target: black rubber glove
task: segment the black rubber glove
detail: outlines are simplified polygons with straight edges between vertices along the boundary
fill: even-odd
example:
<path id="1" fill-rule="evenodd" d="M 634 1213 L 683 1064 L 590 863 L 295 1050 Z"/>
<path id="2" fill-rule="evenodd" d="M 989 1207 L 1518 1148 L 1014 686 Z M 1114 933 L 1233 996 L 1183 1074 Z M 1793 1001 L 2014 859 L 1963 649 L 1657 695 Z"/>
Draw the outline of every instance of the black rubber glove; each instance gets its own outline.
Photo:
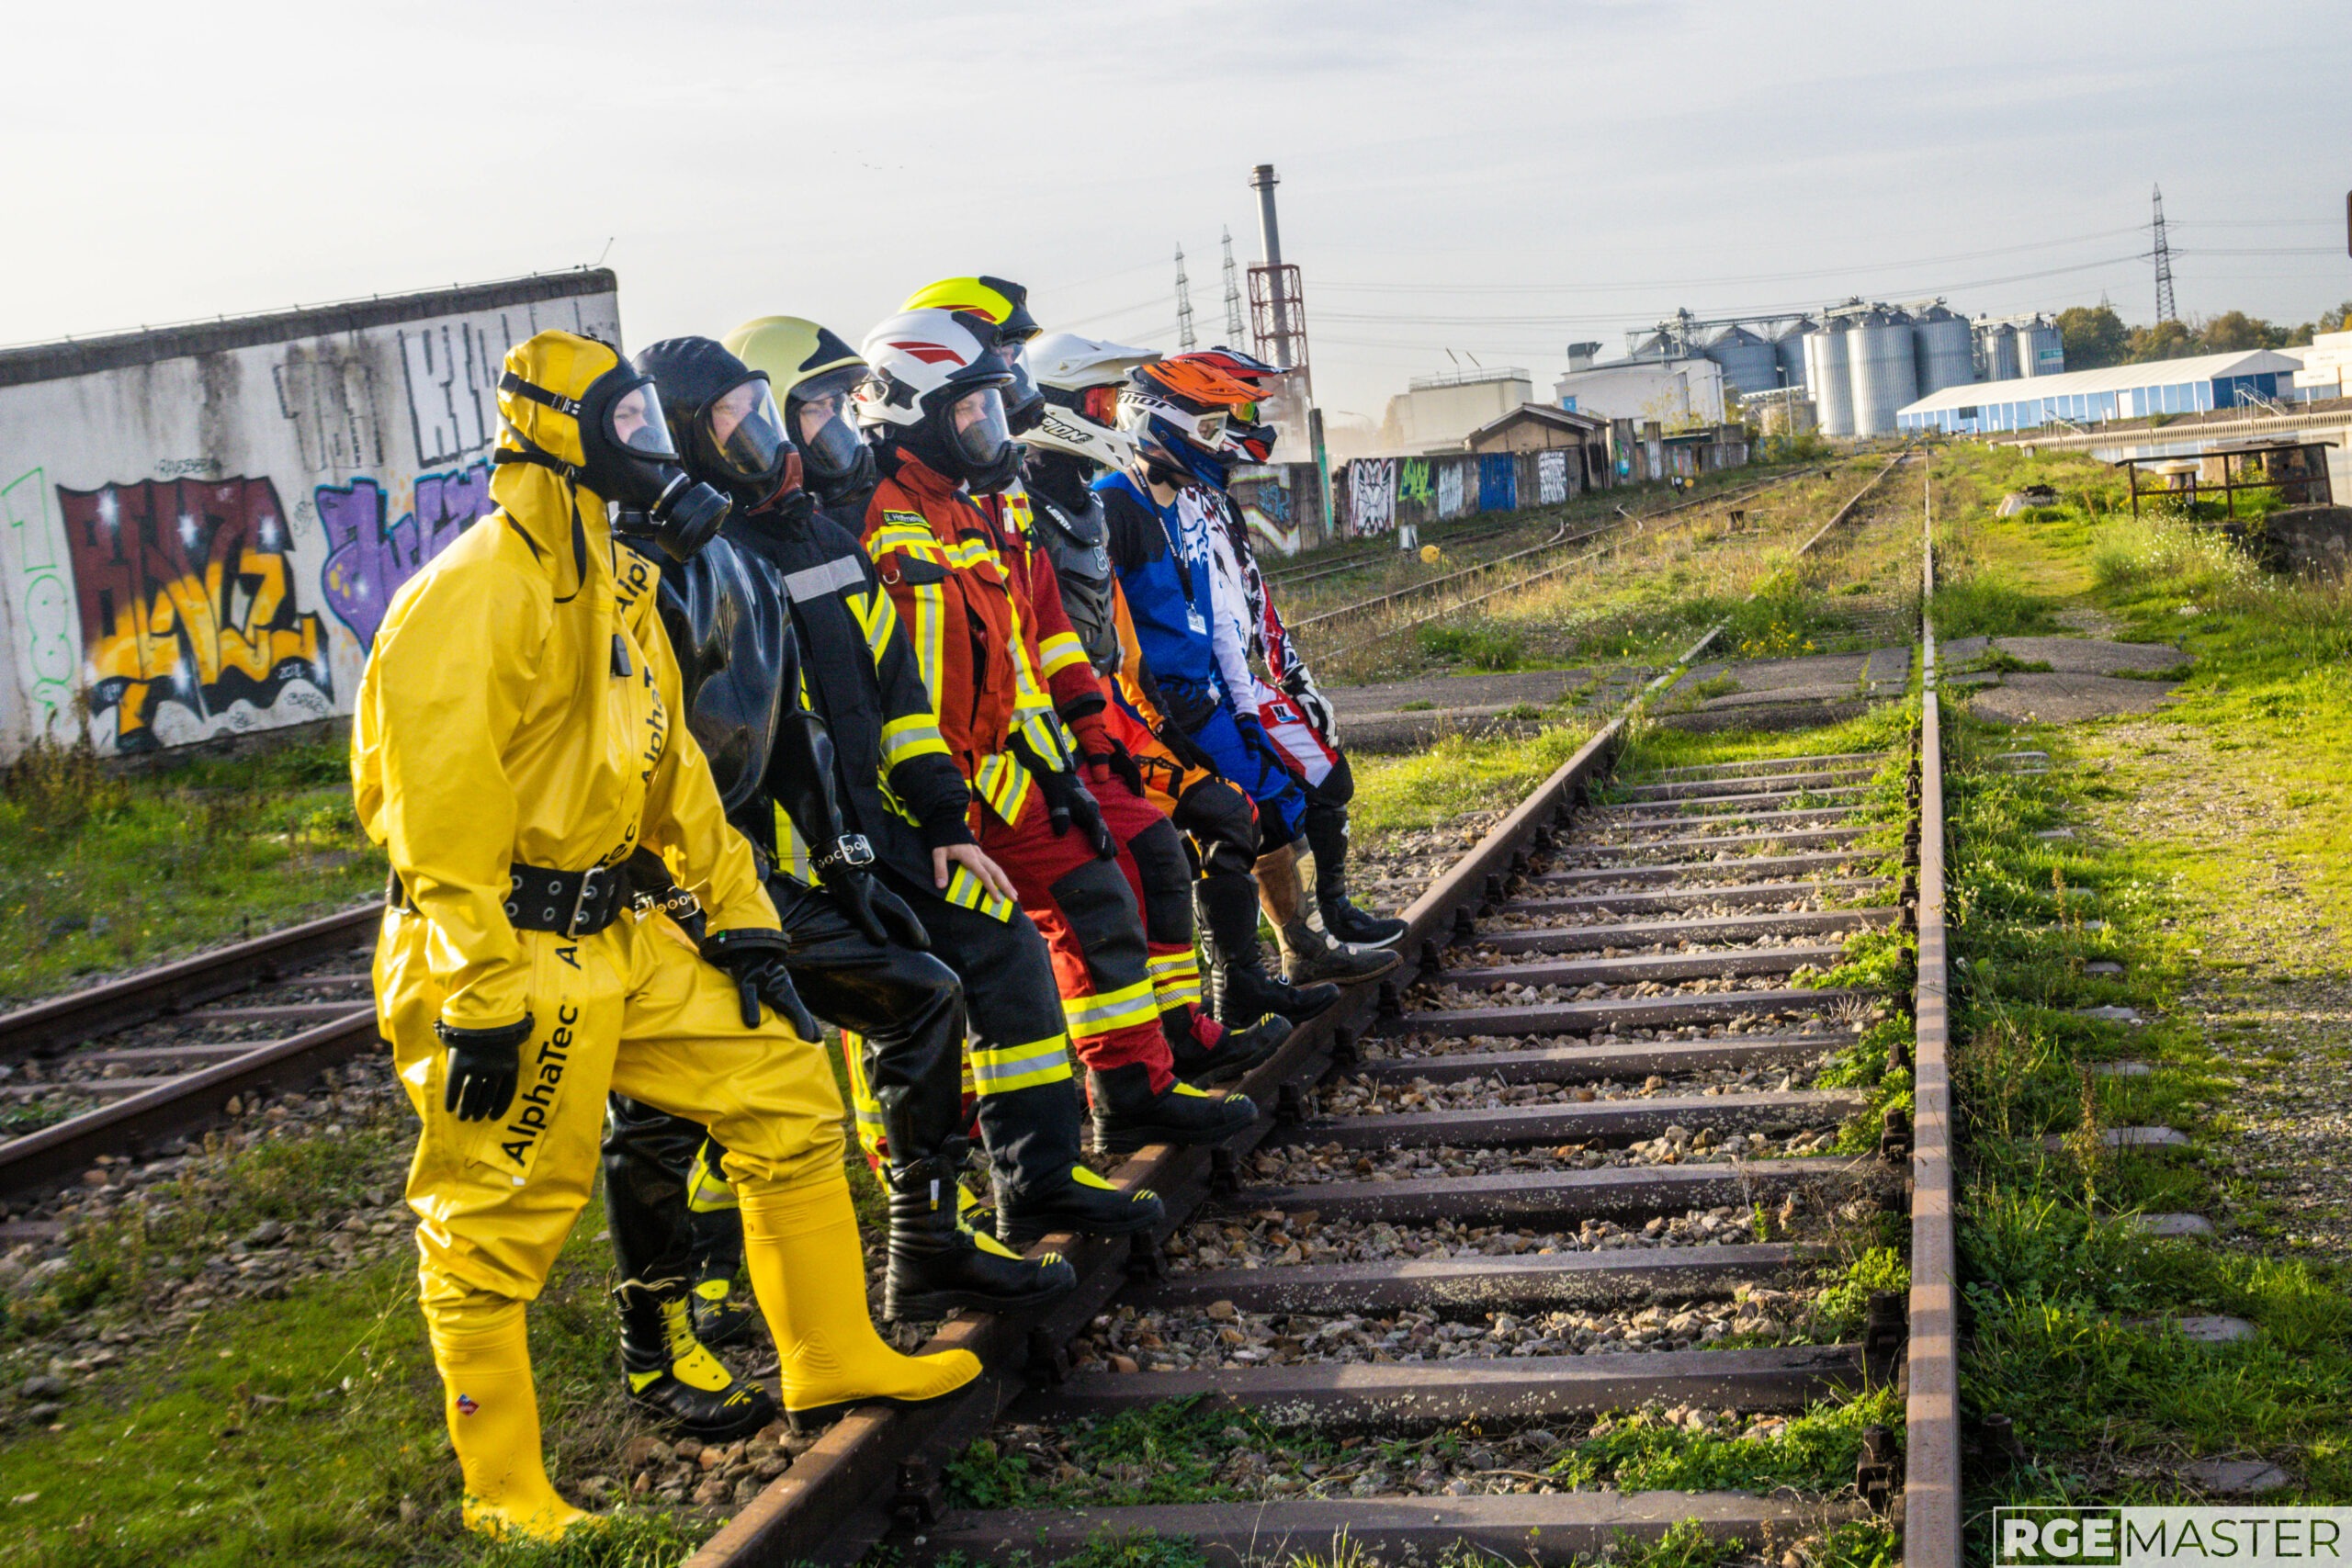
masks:
<path id="1" fill-rule="evenodd" d="M 1024 735 L 1014 734 L 1010 747 L 1040 789 L 1047 807 L 1049 827 L 1056 838 L 1065 835 L 1075 823 L 1090 840 L 1098 858 L 1108 861 L 1116 858 L 1117 847 L 1102 820 L 1098 802 L 1074 771 L 1049 765 L 1036 752 Z"/>
<path id="2" fill-rule="evenodd" d="M 1115 737 L 1104 737 L 1105 750 L 1085 752 L 1081 758 L 1090 770 L 1101 768 L 1116 778 L 1135 797 L 1143 798 L 1147 793 L 1141 769 L 1127 748 Z M 1098 773 L 1097 783 L 1104 782 Z"/>
<path id="3" fill-rule="evenodd" d="M 534 1021 L 528 1014 L 515 1024 L 490 1029 L 464 1029 L 435 1021 L 435 1032 L 447 1048 L 445 1109 L 465 1122 L 503 1117 L 514 1100 L 520 1080 L 520 1047 L 533 1035 Z"/>
<path id="4" fill-rule="evenodd" d="M 763 1001 L 787 1021 L 805 1040 L 820 1039 L 820 1025 L 797 995 L 785 960 L 786 941 L 781 932 L 754 929 L 716 931 L 705 939 L 701 952 L 706 961 L 727 972 L 738 987 L 744 1028 L 756 1030 L 761 1021 L 760 1006 Z"/>
<path id="5" fill-rule="evenodd" d="M 911 909 L 891 891 L 861 868 L 838 867 L 820 874 L 824 886 L 837 898 L 848 919 L 871 941 L 878 944 L 894 944 L 926 952 L 932 945 L 927 932 Z"/>
<path id="6" fill-rule="evenodd" d="M 1283 689 L 1326 744 L 1336 744 L 1336 717 L 1329 704 L 1310 679 L 1301 671 L 1285 682 Z"/>

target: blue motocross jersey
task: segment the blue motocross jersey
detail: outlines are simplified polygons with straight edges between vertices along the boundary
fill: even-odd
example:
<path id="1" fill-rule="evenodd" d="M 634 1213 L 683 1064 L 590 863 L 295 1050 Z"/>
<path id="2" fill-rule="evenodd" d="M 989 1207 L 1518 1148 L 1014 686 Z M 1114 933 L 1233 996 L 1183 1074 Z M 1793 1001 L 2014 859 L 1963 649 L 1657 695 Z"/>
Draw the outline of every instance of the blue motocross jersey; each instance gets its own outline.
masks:
<path id="1" fill-rule="evenodd" d="M 1225 696 L 1217 674 L 1211 632 L 1212 580 L 1207 560 L 1189 561 L 1171 546 L 1174 507 L 1160 508 L 1138 482 L 1123 471 L 1098 479 L 1091 488 L 1103 498 L 1108 551 L 1126 601 L 1145 662 L 1162 689 L 1190 688 L 1215 702 Z"/>

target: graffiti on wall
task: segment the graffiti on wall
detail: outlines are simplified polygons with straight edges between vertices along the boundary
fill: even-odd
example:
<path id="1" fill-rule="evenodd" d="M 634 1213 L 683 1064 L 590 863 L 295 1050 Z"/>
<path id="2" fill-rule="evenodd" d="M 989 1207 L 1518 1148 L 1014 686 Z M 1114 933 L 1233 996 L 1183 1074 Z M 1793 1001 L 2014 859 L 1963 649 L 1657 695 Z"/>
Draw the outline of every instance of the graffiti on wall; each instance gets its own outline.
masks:
<path id="1" fill-rule="evenodd" d="M 1359 537 L 1390 532 L 1395 528 L 1397 493 L 1397 462 L 1393 458 L 1372 458 L 1352 460 L 1348 468 L 1350 530 Z"/>
<path id="2" fill-rule="evenodd" d="M 34 468 L 0 491 L 0 518 L 7 527 L 6 553 L 19 596 L 12 606 L 17 646 L 10 651 L 22 659 L 21 676 L 27 691 L 30 735 L 63 739 L 54 728 L 62 716 L 70 725 L 74 671 L 73 634 L 74 598 L 70 581 L 57 556 L 44 470 Z"/>
<path id="3" fill-rule="evenodd" d="M 398 589 L 473 523 L 494 509 L 489 494 L 490 463 L 482 460 L 453 473 L 421 475 L 415 482 L 413 510 L 387 526 L 387 496 L 373 478 L 359 478 L 345 487 L 317 486 L 313 499 L 330 551 L 319 576 L 325 604 L 368 650 Z"/>
<path id="4" fill-rule="evenodd" d="M 147 480 L 85 491 L 57 487 L 83 642 L 91 716 L 116 714 L 115 750 L 142 752 L 218 733 L 326 716 L 333 712 L 333 687 L 323 623 L 297 599 L 289 530 L 274 485 L 266 479 Z"/>
<path id="5" fill-rule="evenodd" d="M 1229 481 L 1228 493 L 1255 542 L 1254 547 L 1285 556 L 1297 554 L 1303 544 L 1301 526 L 1295 512 L 1289 469 L 1261 469 Z"/>
<path id="6" fill-rule="evenodd" d="M 1433 496 L 1430 466 L 1426 459 L 1419 457 L 1402 459 L 1398 466 L 1396 498 L 1400 503 L 1413 502 L 1429 503 Z"/>
<path id="7" fill-rule="evenodd" d="M 1565 502 L 1568 498 L 1568 455 L 1565 450 L 1545 450 L 1538 454 L 1537 468 L 1538 503 L 1546 505 Z"/>
<path id="8" fill-rule="evenodd" d="M 419 461 L 424 467 L 447 463 L 486 446 L 498 433 L 495 386 L 509 344 L 494 343 L 481 326 L 455 320 L 399 332 L 411 418 Z"/>
<path id="9" fill-rule="evenodd" d="M 373 369 L 363 356 L 340 351 L 328 340 L 288 344 L 285 356 L 272 370 L 281 416 L 295 425 L 297 443 L 307 473 L 315 474 L 381 467 L 387 457 L 375 412 Z"/>
<path id="10" fill-rule="evenodd" d="M 1438 514 L 1441 518 L 1451 518 L 1460 515 L 1465 508 L 1464 464 L 1448 463 L 1439 468 L 1436 478 L 1436 501 Z"/>
<path id="11" fill-rule="evenodd" d="M 1484 454 L 1478 460 L 1478 511 L 1510 511 L 1517 506 L 1516 460 L 1510 454 Z"/>

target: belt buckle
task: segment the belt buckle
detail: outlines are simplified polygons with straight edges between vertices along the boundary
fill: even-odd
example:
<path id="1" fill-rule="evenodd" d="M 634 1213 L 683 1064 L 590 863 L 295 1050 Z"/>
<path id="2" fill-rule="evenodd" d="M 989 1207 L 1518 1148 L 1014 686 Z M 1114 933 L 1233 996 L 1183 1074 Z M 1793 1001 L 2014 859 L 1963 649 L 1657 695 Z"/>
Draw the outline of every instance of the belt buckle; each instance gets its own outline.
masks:
<path id="1" fill-rule="evenodd" d="M 843 836 L 840 841 L 840 849 L 842 860 L 846 865 L 855 868 L 870 866 L 876 858 L 869 839 L 862 833 L 851 833 Z"/>
<path id="2" fill-rule="evenodd" d="M 583 919 L 589 914 L 592 898 L 601 905 L 605 890 L 604 879 L 611 874 L 606 867 L 591 867 L 582 874 L 580 890 L 574 900 L 563 934 L 575 939 L 582 935 L 581 929 Z"/>

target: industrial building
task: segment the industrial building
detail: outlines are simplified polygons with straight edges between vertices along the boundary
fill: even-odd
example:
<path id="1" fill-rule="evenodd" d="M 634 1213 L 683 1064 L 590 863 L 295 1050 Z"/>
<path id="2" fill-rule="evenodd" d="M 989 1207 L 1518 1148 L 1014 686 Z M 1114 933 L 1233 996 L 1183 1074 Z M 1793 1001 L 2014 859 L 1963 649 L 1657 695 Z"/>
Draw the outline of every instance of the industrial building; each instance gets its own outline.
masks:
<path id="1" fill-rule="evenodd" d="M 1897 412 L 1894 427 L 1900 431 L 1971 434 L 2204 412 L 2293 398 L 2297 359 L 2271 350 L 2251 350 L 2109 367 L 2002 382 L 1949 386 L 1908 403 Z"/>
<path id="2" fill-rule="evenodd" d="M 1570 344 L 1569 370 L 1555 381 L 1555 402 L 1564 410 L 1605 419 L 1656 423 L 1669 430 L 1721 424 L 1724 420 L 1725 369 L 1713 358 L 1700 355 L 1631 358 L 1602 365 L 1590 362 L 1598 344 Z"/>
<path id="3" fill-rule="evenodd" d="M 1413 378 L 1407 393 L 1389 399 L 1381 433 L 1383 449 L 1393 453 L 1407 454 L 1460 450 L 1464 437 L 1475 429 L 1533 400 L 1532 379 L 1524 368 L 1481 369 Z"/>

